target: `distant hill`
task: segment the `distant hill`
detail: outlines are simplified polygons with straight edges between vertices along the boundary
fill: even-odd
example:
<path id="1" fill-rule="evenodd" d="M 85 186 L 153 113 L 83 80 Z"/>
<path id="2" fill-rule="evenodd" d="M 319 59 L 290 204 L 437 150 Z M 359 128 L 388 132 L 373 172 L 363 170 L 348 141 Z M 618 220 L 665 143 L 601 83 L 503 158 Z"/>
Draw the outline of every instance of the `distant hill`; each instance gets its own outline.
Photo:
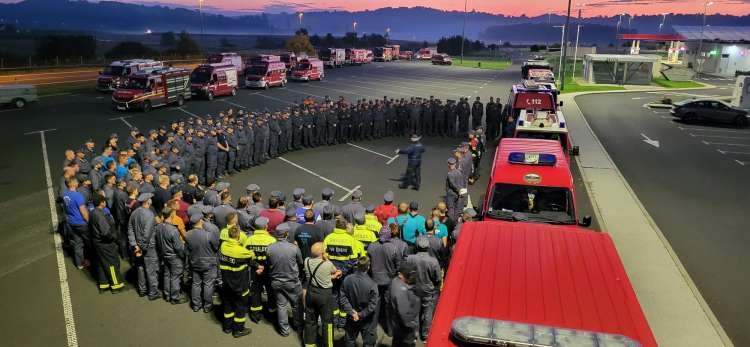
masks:
<path id="1" fill-rule="evenodd" d="M 166 6 L 122 3 L 114 1 L 27 0 L 16 3 L 0 5 L 0 18 L 11 23 L 17 22 L 19 28 L 70 31 L 91 31 L 125 33 L 141 33 L 148 29 L 153 31 L 184 30 L 195 33 L 201 30 L 201 20 L 198 11 L 183 5 L 172 5 Z M 465 13 L 458 11 L 446 11 L 423 7 L 388 7 L 374 10 L 352 12 L 346 11 L 313 11 L 305 12 L 302 25 L 311 33 L 340 35 L 352 30 L 352 23 L 356 20 L 358 33 L 384 33 L 388 27 L 394 39 L 436 42 L 440 37 L 461 34 Z M 469 12 L 466 21 L 466 36 L 471 39 L 500 40 L 515 42 L 543 42 L 559 40 L 559 29 L 549 30 L 549 24 L 558 25 L 564 22 L 564 17 L 559 15 L 527 17 L 477 12 Z M 213 8 L 204 12 L 205 33 L 224 34 L 290 34 L 300 26 L 295 13 L 241 15 L 238 11 L 223 11 Z M 611 36 L 614 40 L 614 33 L 598 32 L 602 30 L 613 31 L 618 20 L 616 16 L 584 18 L 583 23 L 588 28 L 582 32 L 594 43 Z M 662 16 L 635 16 L 630 25 L 633 32 L 656 33 Z M 707 17 L 707 24 L 750 26 L 750 16 L 712 15 Z M 701 15 L 669 15 L 663 32 L 671 32 L 671 25 L 701 25 Z M 622 17 L 622 29 L 627 28 L 628 18 Z"/>
<path id="2" fill-rule="evenodd" d="M 524 23 L 526 24 L 504 25 L 500 25 L 489 27 L 479 35 L 479 40 L 490 41 L 507 41 L 516 44 L 529 44 L 540 43 L 559 44 L 561 41 L 561 28 L 556 28 L 546 24 L 542 24 Z M 606 45 L 614 41 L 617 33 L 615 27 L 597 24 L 584 24 L 580 32 L 580 45 Z M 576 24 L 570 26 L 569 38 L 571 42 L 575 42 L 576 34 Z M 624 33 L 627 29 L 620 32 Z"/>

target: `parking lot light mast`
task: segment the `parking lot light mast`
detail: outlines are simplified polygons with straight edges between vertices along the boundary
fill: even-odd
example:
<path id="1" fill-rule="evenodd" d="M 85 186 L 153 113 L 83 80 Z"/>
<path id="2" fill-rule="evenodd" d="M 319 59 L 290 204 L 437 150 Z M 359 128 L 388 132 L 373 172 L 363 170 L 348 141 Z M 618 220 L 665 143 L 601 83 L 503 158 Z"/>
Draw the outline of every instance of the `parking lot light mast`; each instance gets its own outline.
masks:
<path id="1" fill-rule="evenodd" d="M 353 31 L 356 35 L 357 30 L 356 32 L 357 29 L 356 28 L 358 23 L 356 22 L 358 21 L 354 21 L 353 24 Z"/>
<path id="2" fill-rule="evenodd" d="M 702 17 L 702 24 L 701 28 L 700 33 L 699 45 L 696 57 L 703 55 L 702 51 L 702 47 L 704 38 L 704 31 L 706 24 L 706 15 L 708 7 L 715 3 L 712 1 L 704 1 L 704 7 Z M 699 62 L 699 73 L 703 73 L 703 67 L 705 60 L 705 58 Z"/>
<path id="3" fill-rule="evenodd" d="M 581 24 L 582 16 L 582 9 L 585 4 L 580 4 L 579 8 L 578 9 L 578 16 L 576 36 L 576 40 L 574 54 L 574 63 L 572 69 L 572 74 L 571 74 L 573 81 L 575 77 L 576 66 L 577 62 L 577 56 L 579 44 L 580 30 L 583 25 Z"/>
<path id="4" fill-rule="evenodd" d="M 465 0 L 464 13 L 464 18 L 462 30 L 461 40 L 461 49 L 460 51 L 461 55 L 460 60 L 461 64 L 463 64 L 464 54 L 465 31 L 467 19 L 467 4 L 468 0 Z"/>
<path id="5" fill-rule="evenodd" d="M 392 28 L 388 27 L 386 29 L 386 34 L 385 38 L 386 40 L 386 44 L 389 44 L 390 34 L 391 29 Z"/>
<path id="6" fill-rule="evenodd" d="M 199 4 L 199 12 L 201 24 L 201 36 L 203 36 L 204 32 L 204 21 L 203 16 L 202 7 L 204 0 L 198 0 Z"/>
<path id="7" fill-rule="evenodd" d="M 659 33 L 661 34 L 666 21 L 667 13 L 663 13 L 662 16 L 662 20 L 659 25 Z"/>
<path id="8" fill-rule="evenodd" d="M 568 42 L 567 37 L 569 30 L 569 26 L 572 0 L 568 0 L 567 12 L 566 17 L 565 27 L 563 29 L 563 44 L 561 47 L 562 51 L 562 65 L 561 74 L 562 78 L 560 90 L 564 90 L 565 82 L 565 78 L 566 62 Z"/>
<path id="9" fill-rule="evenodd" d="M 299 27 L 302 28 L 303 28 L 302 23 L 304 14 L 302 13 L 304 12 L 300 12 L 298 13 Z"/>
<path id="10" fill-rule="evenodd" d="M 562 69 L 563 54 L 563 50 L 562 48 L 565 35 L 565 26 L 563 25 L 559 25 L 557 26 L 553 26 L 556 28 L 560 28 L 562 29 L 560 47 L 560 56 L 559 60 L 558 69 L 557 71 L 560 72 Z"/>

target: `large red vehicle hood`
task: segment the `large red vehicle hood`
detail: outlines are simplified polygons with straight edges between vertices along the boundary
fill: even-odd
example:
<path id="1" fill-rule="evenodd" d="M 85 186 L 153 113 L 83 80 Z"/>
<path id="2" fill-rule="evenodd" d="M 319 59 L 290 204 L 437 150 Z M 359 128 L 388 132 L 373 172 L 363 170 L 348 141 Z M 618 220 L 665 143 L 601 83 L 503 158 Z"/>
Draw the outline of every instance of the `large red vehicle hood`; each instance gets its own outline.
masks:
<path id="1" fill-rule="evenodd" d="M 129 101 L 142 95 L 143 95 L 143 91 L 137 90 L 121 89 L 119 89 L 113 92 L 113 99 L 120 101 Z"/>

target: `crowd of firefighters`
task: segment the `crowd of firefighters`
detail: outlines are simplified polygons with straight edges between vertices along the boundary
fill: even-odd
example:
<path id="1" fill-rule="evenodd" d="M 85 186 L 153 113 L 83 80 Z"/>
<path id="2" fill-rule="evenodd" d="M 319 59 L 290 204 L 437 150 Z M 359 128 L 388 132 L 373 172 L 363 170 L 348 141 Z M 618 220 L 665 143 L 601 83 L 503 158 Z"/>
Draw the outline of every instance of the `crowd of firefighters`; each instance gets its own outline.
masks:
<path id="1" fill-rule="evenodd" d="M 230 109 L 214 117 L 181 120 L 144 134 L 133 128 L 124 144 L 113 133 L 99 151 L 91 138 L 80 149 L 66 151 L 58 199 L 66 217 L 60 228 L 77 269 L 90 270 L 102 292 L 120 292 L 125 286 L 120 270 L 120 259 L 127 259 L 136 275 L 138 294 L 151 300 L 162 298 L 174 304 L 189 302 L 194 311 L 213 311 L 215 287 L 219 289 L 224 331 L 238 337 L 251 333 L 245 325 L 246 314 L 257 323 L 266 315 L 276 315 L 276 329 L 282 337 L 290 334 L 290 328 L 304 332 L 304 345 L 332 345 L 333 327 L 343 328 L 347 347 L 361 334 L 366 347 L 375 345 L 378 321 L 395 346 L 413 345 L 418 337 L 425 341 L 451 248 L 460 231 L 460 224 L 476 216 L 473 209 L 466 209 L 468 186 L 478 178 L 478 166 L 487 141 L 501 135 L 502 105 L 491 98 L 485 107 L 477 97 L 472 105 L 466 97 L 456 102 L 428 98 L 365 100 L 349 103 L 342 97 L 338 101 L 305 99 L 299 105 L 276 112 L 236 112 Z M 246 192 L 235 201 L 223 176 L 257 165 L 288 151 L 345 142 L 417 134 L 467 138 L 449 157 L 445 200 L 431 206 L 423 216 L 418 201 L 395 203 L 394 192 L 387 191 L 378 207 L 363 203 L 362 191 L 353 191 L 350 203 L 340 207 L 333 203 L 334 190 L 324 189 L 317 201 L 302 188 L 295 188 L 290 202 L 281 191 L 271 191 L 267 198 L 257 184 L 247 185 Z M 189 282 L 189 297 L 181 293 L 182 282 Z"/>

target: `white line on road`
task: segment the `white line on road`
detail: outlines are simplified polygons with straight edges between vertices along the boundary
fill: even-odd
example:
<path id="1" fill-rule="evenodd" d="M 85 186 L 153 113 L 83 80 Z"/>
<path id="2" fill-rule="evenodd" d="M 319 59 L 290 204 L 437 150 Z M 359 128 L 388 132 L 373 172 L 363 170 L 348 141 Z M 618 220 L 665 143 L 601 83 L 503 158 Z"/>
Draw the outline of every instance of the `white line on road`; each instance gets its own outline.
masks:
<path id="1" fill-rule="evenodd" d="M 46 177 L 47 192 L 51 218 L 51 229 L 53 236 L 61 293 L 68 347 L 76 347 L 78 346 L 76 329 L 66 268 L 64 256 L 62 248 L 62 241 L 60 236 L 57 232 L 58 218 L 57 212 L 55 204 L 54 193 L 48 156 L 45 136 L 45 132 L 52 131 L 56 129 L 50 129 L 27 133 L 28 134 L 38 133 L 40 134 L 45 173 Z"/>
<path id="2" fill-rule="evenodd" d="M 14 112 L 21 111 L 24 109 L 20 109 L 16 108 L 17 109 L 10 109 L 4 110 L 0 110 L 0 113 L 10 112 Z"/>
<path id="3" fill-rule="evenodd" d="M 733 154 L 746 155 L 750 155 L 750 152 L 745 152 L 727 151 L 719 149 L 716 150 L 722 154 Z"/>
<path id="4" fill-rule="evenodd" d="M 693 127 L 686 127 L 678 126 L 678 129 L 683 130 L 701 131 L 712 132 L 720 132 L 739 133 L 750 134 L 750 132 L 739 130 L 730 130 L 716 129 L 712 129 Z"/>
<path id="5" fill-rule="evenodd" d="M 282 157 L 277 158 L 293 166 L 314 176 L 339 188 L 347 192 L 347 194 L 342 197 L 339 201 L 343 201 L 356 190 L 362 187 L 359 185 L 352 189 L 347 188 L 331 180 L 312 171 L 308 169 L 286 159 Z"/>
<path id="6" fill-rule="evenodd" d="M 734 161 L 740 165 L 743 166 L 745 166 L 745 162 L 738 160 L 735 159 Z"/>
<path id="7" fill-rule="evenodd" d="M 726 143 L 722 143 L 710 142 L 703 140 L 704 143 L 710 145 L 730 146 L 737 146 L 746 147 L 750 147 L 750 144 L 744 144 Z"/>
<path id="8" fill-rule="evenodd" d="M 653 98 L 651 97 L 634 97 L 630 99 L 634 100 L 649 99 Z"/>
<path id="9" fill-rule="evenodd" d="M 218 100 L 220 101 L 234 106 L 245 109 L 246 107 L 242 105 L 236 103 L 221 99 Z"/>
<path id="10" fill-rule="evenodd" d="M 270 96 L 262 94 L 256 94 L 256 95 L 270 99 L 282 102 L 288 104 L 293 104 L 295 103 L 291 102 L 285 100 Z"/>
<path id="11" fill-rule="evenodd" d="M 124 116 L 122 117 L 118 117 L 109 119 L 110 121 L 119 120 L 120 120 L 125 123 L 128 127 L 132 129 L 133 127 L 126 119 L 126 118 L 130 118 L 133 116 Z"/>
<path id="12" fill-rule="evenodd" d="M 50 94 L 39 96 L 37 97 L 40 98 L 44 98 L 58 96 L 62 96 L 69 95 L 71 96 L 76 95 L 78 94 L 74 94 L 65 92 L 63 93 L 58 93 Z"/>
<path id="13" fill-rule="evenodd" d="M 711 144 L 707 141 L 703 140 L 701 140 L 702 143 L 706 145 L 710 145 Z"/>
<path id="14" fill-rule="evenodd" d="M 389 165 L 399 157 L 398 153 L 397 155 L 396 155 L 389 160 L 386 164 L 387 165 Z"/>
<path id="15" fill-rule="evenodd" d="M 375 151 L 364 147 L 362 147 L 352 143 L 347 143 L 347 145 L 366 151 L 373 154 L 378 155 L 385 158 L 389 159 L 389 160 L 393 158 L 389 156 Z"/>
<path id="16" fill-rule="evenodd" d="M 202 119 L 201 117 L 191 112 L 186 110 L 181 107 L 179 107 L 175 108 L 193 117 L 200 119 Z"/>
<path id="17" fill-rule="evenodd" d="M 695 137 L 713 138 L 730 139 L 750 140 L 750 137 L 742 137 L 730 136 L 710 135 L 705 135 L 689 133 L 690 136 Z"/>

